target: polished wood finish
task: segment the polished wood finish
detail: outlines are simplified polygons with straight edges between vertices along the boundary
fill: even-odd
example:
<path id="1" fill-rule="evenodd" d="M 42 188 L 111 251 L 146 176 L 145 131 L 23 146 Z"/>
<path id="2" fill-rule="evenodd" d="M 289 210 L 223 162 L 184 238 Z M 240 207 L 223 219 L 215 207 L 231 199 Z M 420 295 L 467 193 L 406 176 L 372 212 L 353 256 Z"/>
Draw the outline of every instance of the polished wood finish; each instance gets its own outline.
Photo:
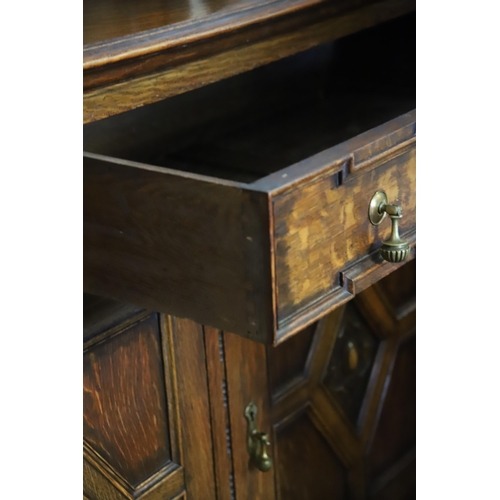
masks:
<path id="1" fill-rule="evenodd" d="M 195 23 L 200 20 L 207 21 L 211 14 L 215 14 L 219 17 L 227 16 L 231 12 L 239 12 L 266 2 L 242 0 L 207 0 L 199 2 L 194 2 L 186 0 L 176 0 L 169 2 L 168 8 L 165 8 L 165 3 L 159 0 L 145 0 L 138 2 L 131 0 L 120 1 L 112 0 L 84 0 L 83 39 L 84 46 L 132 35 L 142 32 L 164 27 L 173 27 L 182 23 Z"/>
<path id="2" fill-rule="evenodd" d="M 289 340 L 268 351 L 268 360 L 270 387 L 273 393 L 273 397 L 278 398 L 285 393 L 289 391 L 306 378 L 310 363 L 309 356 L 315 337 L 316 324 L 313 324 L 303 330 Z"/>
<path id="3" fill-rule="evenodd" d="M 167 6 L 157 1 L 84 0 L 84 173 L 84 423 L 84 500 L 401 500 L 415 498 L 415 249 L 416 245 L 415 162 L 414 15 L 399 17 L 415 7 L 411 0 L 250 0 L 175 0 Z M 412 248 L 409 262 L 389 264 L 377 252 L 391 225 L 370 226 L 367 215 L 369 199 L 377 189 L 385 189 L 391 202 L 403 205 L 402 229 Z M 250 402 L 257 404 L 256 428 L 270 437 L 271 470 L 261 473 L 250 458 L 244 410 Z"/>
<path id="4" fill-rule="evenodd" d="M 319 315 L 348 300 L 353 291 L 344 287 L 340 273 L 373 253 L 389 233 L 390 227 L 372 228 L 366 216 L 366 208 L 371 195 L 379 188 L 385 188 L 390 198 L 398 200 L 406 207 L 403 234 L 415 226 L 414 171 L 414 114 L 409 114 L 371 132 L 281 171 L 282 181 L 279 188 L 249 187 L 199 177 L 91 155 L 85 157 L 84 171 L 85 209 L 85 287 L 88 292 L 106 295 L 139 304 L 152 309 L 189 317 L 214 327 L 222 327 L 262 342 L 275 342 L 317 319 Z M 337 219 L 337 210 L 346 196 L 355 209 Z M 389 267 L 375 252 L 370 268 Z M 356 156 L 372 158 L 374 153 L 374 160 L 358 164 L 350 160 Z M 354 243 L 346 248 L 344 222 Z M 335 185 L 340 173 L 346 177 L 342 185 Z M 269 242 L 269 232 L 274 225 L 273 239 Z M 193 309 L 192 297 L 196 297 L 196 310 Z M 193 267 L 192 262 L 204 263 L 199 267 Z"/>
<path id="5" fill-rule="evenodd" d="M 139 315 L 146 310 L 139 307 L 88 294 L 83 294 L 83 337 L 85 342 L 89 341 L 100 334 L 120 325 L 123 329 L 123 322 L 132 316 Z"/>
<path id="6" fill-rule="evenodd" d="M 414 416 L 415 412 L 415 310 L 406 306 L 389 325 L 389 331 L 370 320 L 379 304 L 370 305 L 365 301 L 373 289 L 368 289 L 346 305 L 338 309 L 304 332 L 301 342 L 301 333 L 278 346 L 264 348 L 237 336 L 226 334 L 224 338 L 224 358 L 227 372 L 239 391 L 228 391 L 228 404 L 230 408 L 232 455 L 234 461 L 240 453 L 248 460 L 243 438 L 246 426 L 240 414 L 245 401 L 256 400 L 262 415 L 259 424 L 265 432 L 272 425 L 271 435 L 275 496 L 255 496 L 255 498 L 297 499 L 332 498 L 337 500 L 377 498 L 381 499 L 414 498 L 415 436 Z M 389 294 L 382 292 L 400 283 L 407 291 L 408 296 L 415 295 L 414 266 L 410 263 L 380 282 L 376 290 L 390 315 L 395 311 Z M 301 373 L 300 382 L 293 376 L 295 382 L 277 396 L 272 373 L 285 373 L 294 352 L 296 357 L 295 368 L 290 373 Z M 346 344 L 353 343 L 362 352 L 365 336 L 371 337 L 369 358 L 360 357 L 360 373 L 350 371 Z M 340 382 L 332 386 L 330 369 L 342 364 Z M 236 488 L 236 498 L 241 498 L 241 489 Z M 268 366 L 256 362 L 266 359 Z M 245 492 L 251 487 L 244 482 Z M 240 441 L 235 441 L 234 436 L 239 434 Z M 280 360 L 279 352 L 286 356 Z"/>
<path id="7" fill-rule="evenodd" d="M 257 469 L 250 459 L 247 449 L 247 425 L 244 415 L 245 408 L 250 402 L 254 402 L 259 409 L 256 417 L 258 430 L 270 435 L 269 404 L 269 398 L 267 393 L 268 381 L 264 346 L 230 333 L 224 333 L 224 347 L 226 355 L 227 382 L 230 423 L 231 444 L 233 452 L 233 462 L 235 481 L 236 500 L 243 500 L 249 498 L 273 499 L 274 493 L 274 467 L 269 472 L 263 473 Z"/>
<path id="8" fill-rule="evenodd" d="M 212 451 L 213 445 L 211 431 L 210 403 L 204 343 L 202 335 L 202 327 L 188 320 L 173 318 L 169 321 L 172 332 L 172 342 L 174 349 L 178 373 L 177 378 L 179 398 L 179 414 L 183 429 L 183 462 L 186 472 L 185 476 L 186 492 L 189 498 L 204 500 L 216 499 L 214 469 L 214 459 Z"/>
<path id="9" fill-rule="evenodd" d="M 253 2 L 227 2 L 225 9 L 211 16 L 203 17 L 202 9 L 183 9 L 183 2 L 179 0 L 179 9 L 158 10 L 155 0 L 140 3 L 128 1 L 130 8 L 117 10 L 111 0 L 89 2 L 90 9 L 84 9 L 88 20 L 83 29 L 87 40 L 97 42 L 84 46 L 84 123 L 91 122 L 167 98 L 243 72 L 329 41 L 334 40 L 414 10 L 414 0 L 398 0 L 343 2 L 308 0 Z M 218 2 L 202 1 L 208 12 Z M 136 10 L 143 10 L 144 16 L 134 17 Z M 182 22 L 175 22 L 185 16 L 193 19 Z M 101 39 L 127 34 L 117 39 Z M 136 32 L 143 28 L 154 28 L 144 32 Z M 228 16 L 222 15 L 233 9 L 234 13 Z M 172 23 L 153 29 L 164 22 Z M 109 17 L 101 14 L 108 11 Z"/>
<path id="10" fill-rule="evenodd" d="M 167 407 L 161 360 L 161 350 L 159 328 L 157 315 L 153 315 L 130 328 L 112 341 L 93 346 L 84 356 L 84 404 L 85 408 L 84 435 L 90 446 L 103 458 L 128 482 L 135 487 L 171 460 L 167 421 Z M 130 434 L 134 435 L 134 440 L 127 439 Z M 141 373 L 142 377 L 136 378 L 136 373 Z"/>
<path id="11" fill-rule="evenodd" d="M 233 448 L 230 425 L 230 420 L 228 400 L 228 386 L 226 368 L 224 338 L 223 332 L 206 326 L 204 332 L 208 376 L 209 382 L 210 404 L 213 440 L 213 449 L 217 488 L 217 498 L 221 500 L 234 500 L 236 495 L 233 459 Z"/>
<path id="12" fill-rule="evenodd" d="M 278 328 L 286 331 L 286 325 L 294 320 L 320 301 L 341 302 L 345 290 L 339 273 L 375 250 L 390 234 L 390 225 L 372 226 L 367 217 L 367 202 L 378 189 L 384 189 L 391 200 L 395 199 L 405 207 L 405 214 L 401 224 L 402 235 L 408 232 L 415 226 L 415 144 L 413 140 L 414 114 L 401 117 L 400 128 L 391 123 L 396 130 L 392 135 L 385 126 L 357 138 L 362 145 L 358 148 L 349 142 L 344 143 L 351 155 L 347 160 L 342 154 L 324 154 L 325 170 L 316 177 L 296 179 L 294 184 L 285 187 L 276 195 L 274 203 L 277 292 L 277 312 Z M 339 176 L 342 175 L 341 185 L 337 185 Z M 382 262 L 374 256 L 374 263 Z"/>
<path id="13" fill-rule="evenodd" d="M 283 425 L 276 432 L 276 450 L 278 485 L 278 493 L 277 498 L 281 500 L 324 500 L 325 498 L 340 499 L 346 498 L 348 489 L 348 471 L 336 455 L 332 452 L 327 443 L 306 415 L 302 413 L 290 422 Z"/>
<path id="14" fill-rule="evenodd" d="M 91 500 L 161 500 L 178 498 L 244 500 L 248 498 L 277 499 L 380 499 L 415 498 L 415 265 L 410 262 L 342 307 L 276 347 L 266 347 L 242 337 L 177 318 L 143 312 L 122 320 L 118 325 L 109 318 L 110 327 L 84 343 L 85 360 L 85 481 L 85 495 Z M 251 400 L 258 405 L 257 427 L 270 435 L 273 466 L 268 474 L 258 471 L 250 461 L 246 446 L 247 425 L 242 411 Z M 359 353 L 355 365 L 347 345 L 354 345 Z M 399 285 L 405 292 L 403 301 L 393 293 Z M 122 313 L 115 308 L 115 320 Z M 89 316 L 102 324 L 98 316 Z M 393 318 L 382 323 L 379 318 Z M 104 376 L 111 369 L 113 377 Z"/>
<path id="15" fill-rule="evenodd" d="M 391 231 L 389 223 L 373 227 L 367 217 L 367 206 L 374 192 L 383 188 L 392 202 L 403 205 L 402 234 L 415 244 L 415 120 L 414 99 L 411 88 L 398 91 L 395 98 L 384 96 L 369 77 L 350 94 L 330 76 L 346 68 L 351 54 L 363 54 L 354 35 L 336 51 L 329 46 L 295 58 L 293 65 L 262 71 L 235 82 L 240 89 L 248 88 L 244 80 L 257 82 L 259 91 L 242 103 L 245 114 L 234 104 L 222 118 L 217 106 L 201 107 L 199 119 L 180 120 L 181 134 L 172 129 L 177 112 L 170 116 L 163 105 L 141 114 L 132 129 L 123 125 L 124 139 L 119 134 L 105 145 L 100 138 L 110 128 L 96 124 L 88 127 L 85 142 L 91 152 L 84 154 L 84 281 L 87 292 L 118 299 L 236 333 L 266 344 L 277 344 L 344 303 L 398 266 L 383 261 L 376 250 Z M 391 60 L 390 67 L 401 65 L 403 78 L 407 76 L 407 59 L 402 57 L 402 64 Z M 376 44 L 381 27 L 363 35 Z M 264 85 L 269 74 L 278 75 L 274 85 Z M 297 105 L 289 109 L 290 99 L 295 99 Z"/>
<path id="16" fill-rule="evenodd" d="M 98 304 L 100 312 L 97 316 L 92 308 L 86 309 L 85 322 L 97 334 L 89 339 L 84 334 L 84 491 L 91 500 L 140 498 L 144 500 L 158 500 L 166 495 L 178 494 L 184 487 L 184 473 L 181 465 L 180 436 L 176 385 L 173 380 L 175 370 L 171 354 L 165 349 L 166 339 L 159 315 L 129 310 L 129 316 L 124 318 L 124 307 L 119 308 L 116 303 L 87 296 L 86 304 Z M 103 322 L 101 313 L 108 310 L 107 321 Z"/>
<path id="17" fill-rule="evenodd" d="M 351 421 L 355 425 L 359 414 L 375 359 L 378 346 L 377 338 L 370 330 L 356 308 L 347 306 L 343 319 L 343 326 L 337 335 L 335 344 L 325 376 L 324 383 L 335 396 L 337 401 Z"/>

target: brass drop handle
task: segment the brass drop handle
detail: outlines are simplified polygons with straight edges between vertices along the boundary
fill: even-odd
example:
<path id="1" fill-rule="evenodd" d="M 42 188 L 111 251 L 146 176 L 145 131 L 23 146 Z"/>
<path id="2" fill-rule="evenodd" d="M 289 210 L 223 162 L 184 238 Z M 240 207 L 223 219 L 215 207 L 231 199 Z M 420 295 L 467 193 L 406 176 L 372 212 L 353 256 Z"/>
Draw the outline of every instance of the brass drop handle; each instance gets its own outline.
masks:
<path id="1" fill-rule="evenodd" d="M 257 405 L 251 401 L 245 409 L 244 414 L 248 424 L 247 435 L 247 447 L 251 462 L 262 472 L 266 472 L 270 470 L 272 466 L 272 461 L 267 452 L 267 446 L 270 446 L 270 442 L 266 433 L 257 431 L 256 426 Z"/>
<path id="2" fill-rule="evenodd" d="M 370 202 L 369 209 L 369 219 L 372 225 L 379 225 L 384 219 L 387 213 L 390 217 L 392 224 L 392 230 L 389 239 L 383 242 L 379 250 L 380 254 L 384 260 L 394 263 L 403 261 L 407 259 L 410 253 L 410 248 L 408 242 L 400 237 L 399 232 L 399 221 L 402 217 L 402 206 L 388 204 L 387 194 L 383 191 L 377 191 L 373 196 Z"/>

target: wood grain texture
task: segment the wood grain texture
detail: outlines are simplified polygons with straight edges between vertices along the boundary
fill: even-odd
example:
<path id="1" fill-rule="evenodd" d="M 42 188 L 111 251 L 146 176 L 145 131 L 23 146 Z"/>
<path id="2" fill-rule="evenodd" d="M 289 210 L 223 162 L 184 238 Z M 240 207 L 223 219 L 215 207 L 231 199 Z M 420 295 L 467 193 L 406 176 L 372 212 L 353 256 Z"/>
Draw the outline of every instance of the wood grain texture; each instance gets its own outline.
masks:
<path id="1" fill-rule="evenodd" d="M 399 85 L 391 84 L 390 93 L 396 91 L 396 98 L 389 97 L 368 78 L 351 93 L 344 88 L 338 91 L 335 74 L 344 74 L 351 57 L 360 56 L 359 68 L 363 66 L 363 50 L 356 35 L 341 43 L 341 58 L 331 44 L 247 77 L 240 77 L 226 110 L 225 92 L 231 85 L 216 84 L 211 92 L 201 92 L 200 98 L 182 99 L 172 106 L 156 105 L 147 112 L 135 114 L 139 121 L 112 118 L 110 127 L 90 124 L 87 143 L 95 153 L 84 154 L 84 283 L 87 291 L 136 304 L 270 344 L 279 344 L 398 267 L 383 263 L 376 250 L 391 229 L 388 222 L 376 228 L 370 225 L 365 211 L 374 191 L 385 188 L 392 202 L 401 201 L 404 211 L 403 232 L 415 241 L 415 112 L 399 115 L 412 108 L 414 100 L 411 88 L 398 93 Z M 388 55 L 388 68 L 402 68 L 398 76 L 405 80 L 413 56 L 402 51 Z M 187 105 L 191 117 L 180 121 L 182 130 L 175 134 L 175 122 Z M 376 45 L 381 32 L 376 28 L 364 34 Z M 121 133 L 111 134 L 107 147 L 104 139 L 116 123 Z M 206 97 L 215 97 L 213 104 L 197 107 Z M 233 104 L 242 92 L 246 96 L 239 108 Z M 285 97 L 274 99 L 283 87 Z M 250 83 L 259 82 L 254 94 Z"/>
<path id="2" fill-rule="evenodd" d="M 185 473 L 184 469 L 176 464 L 173 464 L 174 466 L 164 477 L 149 488 L 141 492 L 135 493 L 134 500 L 157 500 L 172 499 L 184 490 L 184 479 Z"/>
<path id="3" fill-rule="evenodd" d="M 93 346 L 84 354 L 84 439 L 106 462 L 134 488 L 151 476 L 171 460 L 166 395 L 158 320 L 158 316 L 154 314 L 132 326 L 119 335 L 99 344 Z"/>
<path id="4" fill-rule="evenodd" d="M 170 499 L 179 494 L 184 488 L 184 472 L 183 468 L 172 462 L 163 477 L 157 481 L 150 487 L 143 490 L 135 490 L 125 491 L 115 482 L 104 474 L 96 467 L 91 463 L 84 459 L 83 475 L 84 479 L 83 484 L 85 493 L 90 500 L 161 500 Z"/>
<path id="5" fill-rule="evenodd" d="M 285 342 L 274 348 L 270 348 L 268 354 L 269 378 L 270 388 L 273 394 L 273 398 L 277 398 L 282 394 L 289 391 L 299 383 L 306 379 L 309 360 L 312 346 L 315 339 L 317 324 L 313 324 L 303 330 Z"/>
<path id="6" fill-rule="evenodd" d="M 271 303 L 267 300 L 267 310 L 261 306 L 263 298 L 271 297 L 270 271 L 268 279 L 258 269 L 265 260 L 259 256 L 269 251 L 269 245 L 259 246 L 266 233 L 262 226 L 266 219 L 267 203 L 254 204 L 251 195 L 244 194 L 237 184 L 213 182 L 205 178 L 183 176 L 167 170 L 150 168 L 137 164 L 87 155 L 84 161 L 84 286 L 87 291 L 143 305 L 149 309 L 191 318 L 209 326 L 224 327 L 263 342 L 272 334 Z M 245 259 L 246 248 L 254 241 L 256 246 L 249 259 Z"/>
<path id="7" fill-rule="evenodd" d="M 276 36 L 295 31 L 318 21 L 339 13 L 342 8 L 339 1 L 332 3 L 321 0 L 271 0 L 273 1 L 247 2 L 242 10 L 230 12 L 225 16 L 223 11 L 212 16 L 172 26 L 109 41 L 84 46 L 84 91 L 115 83 L 119 81 L 185 65 L 242 46 L 249 46 L 271 36 Z M 356 0 L 356 5 L 352 0 L 346 8 L 353 9 L 358 4 L 367 3 L 362 0 Z"/>
<path id="8" fill-rule="evenodd" d="M 228 392 L 226 372 L 224 339 L 222 331 L 205 326 L 204 332 L 210 401 L 211 422 L 213 438 L 214 456 L 218 500 L 235 500 L 234 472 L 232 460 L 233 452 L 229 416 Z"/>
<path id="9" fill-rule="evenodd" d="M 393 311 L 395 316 L 399 319 L 403 317 L 411 309 L 415 308 L 416 260 L 412 260 L 406 264 L 396 273 L 392 273 L 382 280 L 378 281 L 375 287 L 379 294 L 385 296 Z"/>
<path id="10" fill-rule="evenodd" d="M 88 342 L 95 337 L 121 324 L 126 320 L 144 311 L 141 307 L 123 303 L 100 297 L 83 293 L 83 338 L 84 342 Z"/>
<path id="11" fill-rule="evenodd" d="M 277 461 L 276 468 L 278 500 L 323 500 L 327 498 L 342 500 L 347 499 L 348 487 L 348 471 L 331 449 L 328 444 L 304 413 L 278 429 L 275 433 L 276 439 Z"/>
<path id="12" fill-rule="evenodd" d="M 374 152 L 382 146 L 366 138 L 366 142 L 360 157 L 367 157 L 363 162 L 364 170 L 353 158 L 352 163 L 347 162 L 348 168 L 354 171 L 358 170 L 358 175 L 347 176 L 339 187 L 336 181 L 337 167 L 328 170 L 298 187 L 274 198 L 277 294 L 277 320 L 281 328 L 304 308 L 313 306 L 315 302 L 343 287 L 339 273 L 357 260 L 373 252 L 390 233 L 390 225 L 371 226 L 367 216 L 367 208 L 373 193 L 380 189 L 385 190 L 390 201 L 401 205 L 405 208 L 400 230 L 403 234 L 412 230 L 415 224 L 415 147 L 411 143 L 402 150 L 397 145 L 388 147 L 385 152 Z M 377 131 L 367 134 L 372 137 L 379 134 L 379 140 L 398 141 L 397 136 L 389 140 L 387 130 L 381 126 Z M 356 152 L 355 146 L 348 141 L 344 147 Z M 408 115 L 406 121 L 414 120 L 414 115 Z M 408 130 L 404 127 L 401 133 L 406 136 Z"/>
<path id="13" fill-rule="evenodd" d="M 245 407 L 252 401 L 258 406 L 258 412 L 256 417 L 258 431 L 270 434 L 270 426 L 269 413 L 270 403 L 268 393 L 268 381 L 265 352 L 264 346 L 230 333 L 224 333 L 224 342 L 226 357 L 228 397 L 232 447 L 234 451 L 233 461 L 235 480 L 236 500 L 259 499 L 274 500 L 274 466 L 270 471 L 263 473 L 256 468 L 249 460 L 247 449 L 247 428 L 244 412 Z M 270 450 L 269 455 L 273 458 Z"/>
<path id="14" fill-rule="evenodd" d="M 406 452 L 415 446 L 416 432 L 416 344 L 414 336 L 401 345 L 398 350 L 395 363 L 390 376 L 390 381 L 384 401 L 382 410 L 369 455 L 370 469 L 373 476 L 380 474 L 397 460 L 403 457 Z"/>
<path id="15" fill-rule="evenodd" d="M 169 45 L 169 41 L 151 42 L 151 38 L 141 37 L 146 43 L 145 47 L 136 46 L 131 48 L 127 40 L 124 46 L 117 46 L 116 54 L 110 53 L 109 49 L 92 48 L 88 53 L 86 64 L 87 71 L 95 73 L 84 78 L 88 89 L 84 94 L 84 124 L 180 94 L 291 55 L 328 41 L 333 40 L 411 11 L 415 8 L 413 0 L 386 0 L 364 6 L 346 13 L 339 13 L 337 6 L 325 2 L 327 11 L 314 13 L 311 18 L 305 17 L 306 26 L 300 26 L 304 21 L 291 23 L 287 20 L 285 25 L 277 26 L 275 34 L 269 38 L 273 30 L 259 28 L 252 43 L 246 42 L 252 38 L 245 33 L 241 39 L 231 40 L 225 45 L 218 45 L 213 49 L 200 50 L 201 58 L 196 59 L 197 51 L 182 52 L 173 56 L 156 56 L 150 61 L 138 59 L 144 52 L 156 54 Z M 96 71 L 96 67 L 111 63 L 121 64 L 109 69 L 109 74 L 103 74 L 102 70 Z M 283 14 L 283 5 L 294 8 L 301 2 L 282 2 L 278 16 Z M 137 58 L 131 64 L 125 68 L 120 60 L 132 56 Z M 175 66 L 172 60 L 175 56 L 185 63 Z M 181 37 L 177 41 L 185 44 L 186 39 Z M 92 89 L 97 84 L 107 86 Z M 313 4 L 317 2 L 302 2 L 304 4 Z M 157 71 L 151 74 L 143 73 Z"/>
<path id="16" fill-rule="evenodd" d="M 408 309 L 398 307 L 385 311 L 389 315 L 406 309 L 405 316 L 384 325 L 369 321 L 381 304 L 398 304 L 392 295 L 400 282 L 405 292 L 406 302 L 412 302 L 415 286 L 411 263 L 408 269 L 399 269 L 377 287 L 371 287 L 345 306 L 337 309 L 319 322 L 312 347 L 304 339 L 309 335 L 306 331 L 288 339 L 276 347 L 262 347 L 233 334 L 225 334 L 225 347 L 229 386 L 229 398 L 236 485 L 236 498 L 240 498 L 241 490 L 250 491 L 246 482 L 238 481 L 238 475 L 242 470 L 247 481 L 252 479 L 240 455 L 244 442 L 246 424 L 240 416 L 245 402 L 253 392 L 263 419 L 259 424 L 266 431 L 272 426 L 271 440 L 276 499 L 335 498 L 354 500 L 383 499 L 411 498 L 414 473 L 414 461 L 409 454 L 413 445 L 404 438 L 408 430 L 402 422 L 400 401 L 404 386 L 414 374 L 414 357 L 399 358 L 399 368 L 395 365 L 397 346 L 402 341 L 411 343 L 414 316 Z M 356 415 L 347 417 L 341 394 L 328 388 L 328 368 L 333 359 L 335 366 L 352 363 L 345 348 L 350 341 L 358 347 L 358 362 L 361 372 L 349 369 L 347 375 L 342 365 L 340 390 L 346 390 L 352 398 L 347 400 L 347 407 L 354 399 Z M 277 362 L 278 375 L 284 375 L 288 368 L 303 366 L 304 353 L 301 344 L 305 344 L 310 355 L 303 383 L 296 384 L 280 398 L 273 397 L 274 389 L 272 378 L 273 362 Z M 392 440 L 382 460 L 383 464 L 374 475 L 370 443 L 379 421 L 383 417 L 393 424 L 383 424 L 384 437 L 378 437 L 379 451 L 384 449 L 384 439 Z M 389 397 L 386 393 L 393 367 L 399 372 L 398 397 Z M 372 340 L 367 357 L 362 354 L 363 342 L 367 335 Z M 384 298 L 367 305 L 366 298 L 376 293 Z M 390 425 L 398 425 L 400 429 L 387 439 Z M 265 354 L 267 358 L 267 377 L 261 361 Z M 349 311 L 359 308 L 354 316 Z M 284 359 L 278 359 L 281 352 L 285 354 Z M 253 495 L 248 498 L 269 498 Z M 415 410 L 408 404 L 409 413 Z"/>
<path id="17" fill-rule="evenodd" d="M 337 334 L 334 348 L 328 366 L 323 383 L 327 386 L 352 422 L 355 426 L 363 402 L 377 352 L 379 342 L 370 330 L 354 305 L 352 301 L 346 305 L 341 331 Z"/>
<path id="18" fill-rule="evenodd" d="M 261 342 L 273 342 L 306 325 L 347 300 L 350 294 L 340 282 L 340 272 L 374 252 L 389 233 L 391 225 L 371 226 L 366 215 L 368 202 L 376 190 L 385 189 L 391 202 L 400 202 L 404 206 L 403 233 L 415 229 L 415 148 L 412 139 L 415 132 L 415 115 L 410 113 L 282 171 L 281 185 L 275 190 L 272 178 L 267 188 L 259 181 L 246 187 L 240 184 L 220 181 L 88 154 L 84 163 L 84 194 L 86 200 L 84 218 L 84 282 L 86 290 L 140 304 L 152 309 L 192 318 L 210 326 L 226 328 Z M 347 172 L 341 185 L 337 185 L 338 173 Z M 276 281 L 276 295 L 271 290 L 273 273 Z M 273 225 L 274 243 L 269 240 L 269 232 Z M 194 309 L 192 300 L 194 296 L 198 298 Z M 273 204 L 268 209 L 268 196 Z M 274 330 L 278 321 L 278 335 Z M 372 264 L 378 267 L 380 259 Z"/>
<path id="19" fill-rule="evenodd" d="M 115 485 L 106 478 L 93 466 L 85 460 L 83 462 L 83 482 L 84 494 L 91 500 L 131 500 L 132 496 L 118 489 Z"/>
<path id="20" fill-rule="evenodd" d="M 225 17 L 233 11 L 241 11 L 243 7 L 251 6 L 263 2 L 236 0 L 203 0 L 199 2 L 194 2 L 186 0 L 176 0 L 169 2 L 168 9 L 161 0 L 144 0 L 138 3 L 131 0 L 100 0 L 84 0 L 83 9 L 84 45 L 94 44 L 158 28 L 175 25 L 192 23 L 216 13 L 221 17 Z"/>
<path id="21" fill-rule="evenodd" d="M 187 497 L 199 500 L 212 500 L 216 498 L 216 491 L 212 435 L 211 428 L 210 402 L 204 341 L 202 326 L 191 321 L 175 318 L 171 318 L 170 326 L 174 340 L 176 365 L 178 373 L 179 407 L 182 426 L 183 465 L 185 472 L 185 484 Z"/>

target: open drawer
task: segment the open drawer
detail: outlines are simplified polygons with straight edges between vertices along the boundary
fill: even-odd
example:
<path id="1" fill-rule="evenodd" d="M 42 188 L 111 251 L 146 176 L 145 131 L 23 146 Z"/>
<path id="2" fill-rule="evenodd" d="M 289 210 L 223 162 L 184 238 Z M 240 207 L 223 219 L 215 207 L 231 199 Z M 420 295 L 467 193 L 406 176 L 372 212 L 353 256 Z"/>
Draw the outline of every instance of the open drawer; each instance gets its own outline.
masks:
<path id="1" fill-rule="evenodd" d="M 354 296 L 358 292 L 402 265 L 384 262 L 377 250 L 392 230 L 388 221 L 374 227 L 368 220 L 368 206 L 375 191 L 384 190 L 390 203 L 402 205 L 401 234 L 415 246 L 415 149 L 414 36 L 407 26 L 411 19 L 388 24 L 213 85 L 144 108 L 84 126 L 84 291 L 106 296 L 240 334 L 260 342 L 276 344 Z M 388 52 L 383 44 L 395 44 L 394 33 L 403 38 Z M 384 60 L 373 60 L 373 55 L 385 51 Z"/>

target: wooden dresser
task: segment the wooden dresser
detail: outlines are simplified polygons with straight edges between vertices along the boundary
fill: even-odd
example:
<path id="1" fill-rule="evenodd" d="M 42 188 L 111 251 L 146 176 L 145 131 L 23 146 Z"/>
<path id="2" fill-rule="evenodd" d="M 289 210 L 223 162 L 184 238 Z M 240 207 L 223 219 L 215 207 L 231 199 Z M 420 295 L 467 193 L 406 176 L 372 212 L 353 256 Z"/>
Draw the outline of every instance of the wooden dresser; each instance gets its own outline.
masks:
<path id="1" fill-rule="evenodd" d="M 415 3 L 404 0 L 287 0 L 177 0 L 167 3 L 156 0 L 84 0 L 84 497 L 88 500 L 362 500 L 402 500 L 415 498 L 415 260 L 416 228 L 415 163 Z"/>

